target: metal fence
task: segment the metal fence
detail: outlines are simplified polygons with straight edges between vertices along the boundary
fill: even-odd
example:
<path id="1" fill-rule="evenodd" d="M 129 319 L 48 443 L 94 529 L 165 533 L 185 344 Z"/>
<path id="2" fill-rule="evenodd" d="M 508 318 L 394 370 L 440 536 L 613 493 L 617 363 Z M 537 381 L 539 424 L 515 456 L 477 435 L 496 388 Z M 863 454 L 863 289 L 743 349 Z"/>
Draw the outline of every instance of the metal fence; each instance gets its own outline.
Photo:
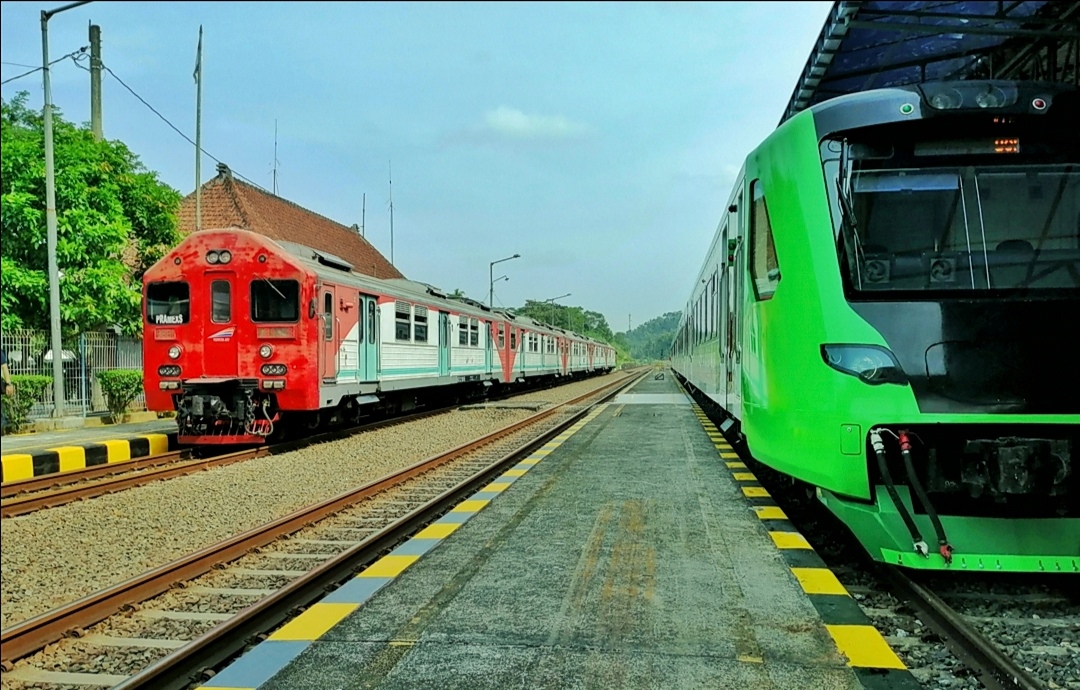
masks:
<path id="1" fill-rule="evenodd" d="M 83 416 L 108 412 L 96 373 L 100 371 L 112 369 L 127 369 L 142 370 L 142 350 L 141 339 L 118 336 L 107 332 L 87 332 L 65 341 L 62 356 L 66 415 Z M 21 329 L 0 334 L 0 346 L 7 352 L 9 369 L 12 375 L 41 375 L 53 377 L 53 355 L 48 331 Z M 53 408 L 53 388 L 50 384 L 45 391 L 42 400 L 34 405 L 29 414 L 31 419 L 51 416 Z M 145 396 L 141 393 L 131 406 L 131 410 L 145 410 Z"/>

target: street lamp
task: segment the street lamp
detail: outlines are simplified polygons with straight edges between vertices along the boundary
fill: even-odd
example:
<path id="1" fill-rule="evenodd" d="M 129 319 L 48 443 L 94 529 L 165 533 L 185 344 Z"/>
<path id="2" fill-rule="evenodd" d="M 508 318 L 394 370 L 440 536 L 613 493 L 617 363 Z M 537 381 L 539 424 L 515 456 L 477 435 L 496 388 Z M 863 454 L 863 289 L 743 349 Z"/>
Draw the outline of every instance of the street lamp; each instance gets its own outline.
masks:
<path id="1" fill-rule="evenodd" d="M 551 304 L 551 326 L 556 326 L 554 319 L 554 311 L 555 301 L 571 296 L 571 293 L 566 293 L 566 294 L 544 300 L 545 303 L 550 302 Z"/>
<path id="2" fill-rule="evenodd" d="M 48 40 L 48 20 L 54 15 L 87 4 L 90 0 L 71 3 L 50 11 L 41 10 L 44 101 L 43 114 L 46 188 L 47 259 L 48 263 L 49 296 L 54 402 L 53 417 L 62 417 L 64 413 L 63 357 L 60 314 L 60 281 L 57 257 L 57 226 L 51 92 Z"/>
<path id="3" fill-rule="evenodd" d="M 495 264 L 510 260 L 520 258 L 520 254 L 515 254 L 512 256 L 490 262 L 489 267 L 489 306 L 492 310 L 494 308 L 493 299 L 493 287 L 494 283 L 493 272 L 493 267 Z"/>

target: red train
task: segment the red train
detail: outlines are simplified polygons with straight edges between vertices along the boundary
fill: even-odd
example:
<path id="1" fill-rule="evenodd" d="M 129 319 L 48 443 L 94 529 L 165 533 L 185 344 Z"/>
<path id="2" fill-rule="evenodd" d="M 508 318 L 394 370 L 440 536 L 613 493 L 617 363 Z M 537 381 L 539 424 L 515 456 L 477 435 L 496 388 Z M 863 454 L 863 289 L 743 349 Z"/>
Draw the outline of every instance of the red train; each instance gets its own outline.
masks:
<path id="1" fill-rule="evenodd" d="M 180 444 L 253 444 L 286 430 L 356 422 L 369 415 L 402 412 L 427 402 L 482 397 L 492 388 L 608 372 L 615 367 L 615 350 L 605 343 L 468 300 L 451 299 L 433 286 L 404 279 L 378 279 L 355 272 L 346 261 L 322 251 L 234 228 L 193 232 L 144 274 L 144 382 L 149 410 L 177 412 Z"/>

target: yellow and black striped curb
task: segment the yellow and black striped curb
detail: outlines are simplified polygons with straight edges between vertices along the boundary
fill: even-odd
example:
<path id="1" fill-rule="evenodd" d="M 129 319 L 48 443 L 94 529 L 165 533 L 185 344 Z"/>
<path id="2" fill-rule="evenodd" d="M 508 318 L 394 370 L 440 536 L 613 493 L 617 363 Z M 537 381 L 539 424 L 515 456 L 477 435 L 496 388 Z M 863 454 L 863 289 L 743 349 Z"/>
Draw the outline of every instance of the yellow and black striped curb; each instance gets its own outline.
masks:
<path id="1" fill-rule="evenodd" d="M 56 447 L 29 453 L 15 453 L 2 456 L 2 482 L 8 482 L 100 465 L 117 463 L 164 454 L 178 447 L 176 431 L 164 434 L 148 434 L 130 438 Z"/>
<path id="2" fill-rule="evenodd" d="M 412 537 L 378 560 L 243 654 L 197 690 L 253 690 L 262 686 L 299 655 L 401 574 L 458 529 L 576 433 L 607 409 L 609 403 L 600 403 L 581 419 L 548 441 L 541 447 Z M 417 643 L 416 639 L 406 636 L 388 641 L 388 646 L 411 647 Z"/>
<path id="3" fill-rule="evenodd" d="M 922 687 L 834 574 L 792 523 L 723 435 L 697 403 L 692 403 L 694 412 L 744 496 L 767 531 L 773 543 L 780 552 L 794 577 L 818 612 L 829 634 L 865 688 L 869 690 L 916 690 Z"/>

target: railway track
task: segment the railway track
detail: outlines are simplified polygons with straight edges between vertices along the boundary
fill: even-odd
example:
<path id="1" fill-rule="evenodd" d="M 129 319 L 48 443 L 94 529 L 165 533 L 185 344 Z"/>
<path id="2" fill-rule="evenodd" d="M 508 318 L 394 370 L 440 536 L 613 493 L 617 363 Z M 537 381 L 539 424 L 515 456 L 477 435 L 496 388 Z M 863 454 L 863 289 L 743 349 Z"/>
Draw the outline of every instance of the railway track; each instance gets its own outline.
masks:
<path id="1" fill-rule="evenodd" d="M 955 583 L 945 583 L 934 586 L 914 580 L 898 569 L 889 567 L 879 569 L 891 592 L 898 596 L 932 632 L 936 634 L 962 663 L 970 669 L 981 684 L 989 690 L 1045 690 L 1053 686 L 1067 687 L 1051 679 L 1045 671 L 1037 674 L 1024 663 L 1031 663 L 1030 654 L 1036 648 L 1053 649 L 1052 643 L 1071 631 L 1075 644 L 1080 643 L 1080 611 L 1075 609 L 1072 616 L 1032 615 L 1030 601 L 1025 597 L 1000 597 L 991 592 L 968 592 L 966 597 L 957 597 Z M 1003 626 L 1029 628 L 1019 635 L 1008 650 L 999 634 Z M 970 612 L 990 606 L 997 615 L 979 616 Z M 951 598 L 957 600 L 956 608 L 945 600 Z M 1073 655 L 1080 654 L 1080 646 L 1073 646 Z M 1073 679 L 1080 688 L 1080 672 Z M 1044 601 L 1053 601 L 1055 597 L 1044 597 Z M 1021 644 L 1015 644 L 1017 638 L 1022 638 Z M 1067 601 L 1066 597 L 1057 597 L 1061 601 Z"/>
<path id="2" fill-rule="evenodd" d="M 872 562 L 843 526 L 812 497 L 748 455 L 743 444 L 732 443 L 759 480 L 834 573 L 924 687 L 946 687 L 967 690 L 1080 690 L 1080 592 L 1060 575 L 975 573 L 914 573 Z"/>
<path id="3" fill-rule="evenodd" d="M 199 458 L 195 456 L 195 449 L 187 448 L 152 457 L 116 464 L 94 466 L 0 484 L 0 518 L 14 517 L 147 484 L 277 453 L 293 451 L 310 445 L 337 440 L 369 431 L 419 420 L 447 412 L 461 406 L 454 404 L 405 415 L 382 419 L 354 427 L 330 431 L 305 438 Z M 534 391 L 526 390 L 489 398 L 487 403 L 505 400 Z"/>
<path id="4" fill-rule="evenodd" d="M 1029 574 L 959 573 L 914 573 L 872 562 L 841 525 L 811 500 L 796 498 L 778 482 L 768 481 L 769 471 L 755 463 L 754 472 L 830 568 L 919 681 L 927 688 L 947 687 L 962 690 L 1035 690 L 1080 689 L 1080 601 L 1061 576 Z"/>
<path id="5" fill-rule="evenodd" d="M 3 687 L 94 684 L 124 688 L 185 688 L 200 675 L 244 648 L 252 639 L 287 620 L 297 608 L 307 605 L 500 474 L 504 469 L 584 416 L 594 403 L 617 394 L 640 378 L 640 371 L 565 403 L 547 409 L 481 438 L 323 502 L 304 509 L 85 598 L 2 631 Z"/>

